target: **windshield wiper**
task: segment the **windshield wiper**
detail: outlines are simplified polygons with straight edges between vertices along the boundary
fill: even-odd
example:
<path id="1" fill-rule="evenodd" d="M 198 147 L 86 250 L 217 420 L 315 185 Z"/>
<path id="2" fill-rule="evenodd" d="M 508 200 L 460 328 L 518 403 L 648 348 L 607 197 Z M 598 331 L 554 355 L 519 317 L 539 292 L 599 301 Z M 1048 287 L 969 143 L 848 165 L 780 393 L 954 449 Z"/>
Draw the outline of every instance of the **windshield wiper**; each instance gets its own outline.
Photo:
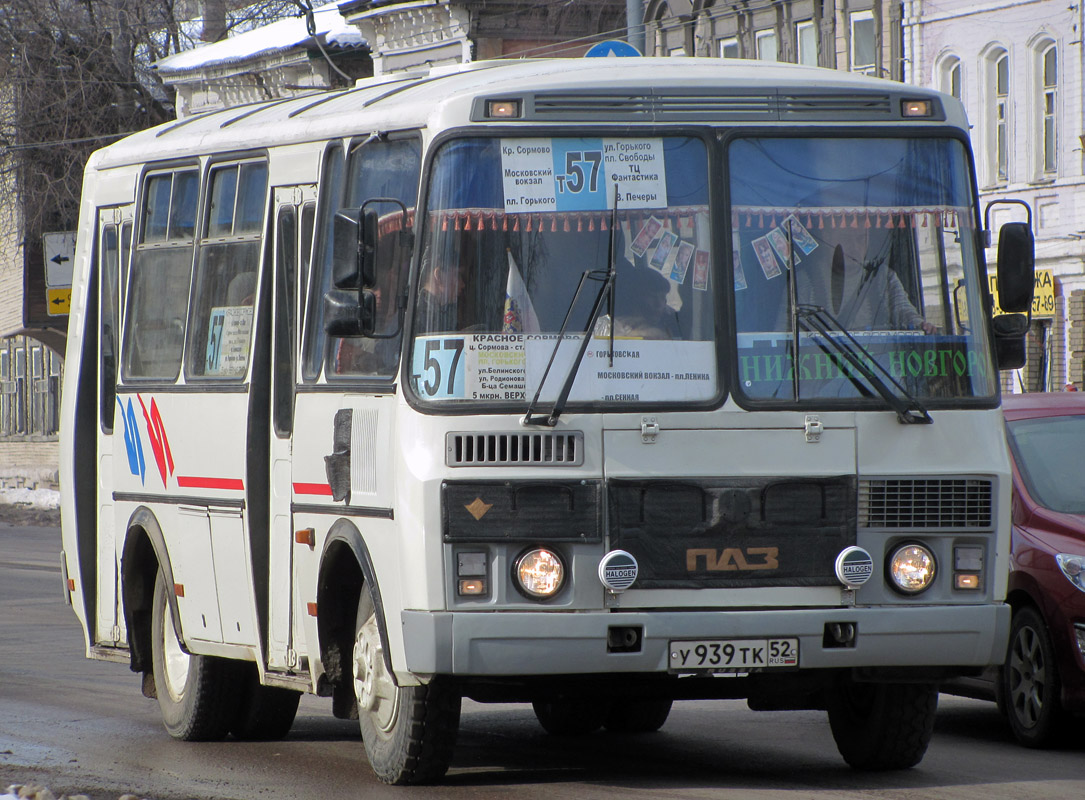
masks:
<path id="1" fill-rule="evenodd" d="M 534 396 L 521 421 L 522 425 L 539 425 L 554 426 L 568 398 L 578 370 L 588 346 L 608 289 L 613 285 L 614 271 L 612 267 L 606 271 L 590 270 L 584 272 L 568 308 L 549 360 Z M 578 350 L 565 378 L 558 396 L 555 400 L 549 414 L 533 414 L 561 344 L 564 340 L 571 315 L 583 288 L 590 279 L 602 282 L 594 300 L 591 313 Z"/>
<path id="2" fill-rule="evenodd" d="M 901 424 L 931 424 L 933 420 L 923 405 L 900 384 L 884 366 L 880 364 L 866 348 L 853 337 L 846 327 L 822 306 L 798 304 L 794 244 L 790 219 L 786 227 L 788 245 L 788 303 L 790 310 L 791 332 L 793 399 L 799 401 L 801 383 L 799 366 L 800 324 L 807 330 L 821 335 L 822 339 L 851 365 L 896 413 Z M 852 374 L 846 374 L 861 392 L 864 388 Z M 877 372 L 882 373 L 899 393 L 895 394 Z M 844 342 L 831 334 L 833 327 L 845 337 Z M 815 340 L 821 350 L 828 353 L 825 343 Z M 860 288 L 866 283 L 869 273 L 863 276 Z"/>
<path id="3" fill-rule="evenodd" d="M 816 305 L 795 305 L 793 311 L 793 320 L 800 323 L 807 330 L 822 335 L 814 342 L 826 353 L 826 343 L 849 363 L 885 401 L 896 413 L 901 424 L 931 424 L 933 420 L 922 404 L 902 386 L 844 326 L 824 308 Z M 878 375 L 879 371 L 900 394 L 894 393 L 888 384 Z M 793 373 L 797 375 L 799 371 L 797 359 L 793 366 Z M 843 340 L 833 335 L 833 328 L 844 336 Z M 797 350 L 798 328 L 797 324 L 794 329 Z"/>
<path id="4" fill-rule="evenodd" d="M 613 368 L 614 316 L 614 290 L 616 279 L 615 257 L 616 221 L 619 193 L 617 185 L 615 185 L 614 205 L 612 211 L 606 270 L 588 270 L 583 273 L 568 307 L 556 342 L 534 396 L 521 421 L 522 425 L 542 425 L 554 427 L 560 414 L 563 410 L 592 337 L 605 296 L 611 321 L 609 335 L 609 366 Z M 582 290 L 589 280 L 601 281 L 601 285 L 593 302 L 592 309 L 578 351 L 566 375 L 559 393 L 547 415 L 537 415 L 533 413 L 565 336 L 570 319 Z"/>

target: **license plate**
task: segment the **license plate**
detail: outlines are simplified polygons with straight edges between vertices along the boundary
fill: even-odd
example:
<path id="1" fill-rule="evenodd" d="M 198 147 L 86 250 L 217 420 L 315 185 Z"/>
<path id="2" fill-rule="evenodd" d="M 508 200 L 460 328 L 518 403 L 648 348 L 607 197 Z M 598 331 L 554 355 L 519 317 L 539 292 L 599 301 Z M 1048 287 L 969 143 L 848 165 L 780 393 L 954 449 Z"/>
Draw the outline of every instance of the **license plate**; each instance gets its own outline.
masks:
<path id="1" fill-rule="evenodd" d="M 775 638 L 771 639 L 742 639 L 671 641 L 670 646 L 669 670 L 677 672 L 719 671 L 736 671 L 747 672 L 770 668 L 798 667 L 799 647 L 797 638 Z"/>

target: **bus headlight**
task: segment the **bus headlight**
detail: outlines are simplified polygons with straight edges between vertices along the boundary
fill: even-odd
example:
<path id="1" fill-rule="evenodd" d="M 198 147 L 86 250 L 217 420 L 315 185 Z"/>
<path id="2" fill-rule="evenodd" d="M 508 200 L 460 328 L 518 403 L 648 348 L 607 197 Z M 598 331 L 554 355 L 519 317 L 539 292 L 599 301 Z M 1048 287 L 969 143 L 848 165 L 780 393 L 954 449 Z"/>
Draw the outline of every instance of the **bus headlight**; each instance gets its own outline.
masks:
<path id="1" fill-rule="evenodd" d="M 898 547 L 892 554 L 888 562 L 889 577 L 894 588 L 906 594 L 915 594 L 923 591 L 931 585 L 936 573 L 936 563 L 932 552 L 924 546 L 916 543 L 910 543 Z"/>
<path id="2" fill-rule="evenodd" d="M 527 596 L 534 599 L 547 599 L 557 594 L 563 586 L 565 577 L 565 567 L 561 558 L 555 551 L 545 548 L 534 548 L 525 552 L 516 560 L 514 571 L 517 587 Z"/>

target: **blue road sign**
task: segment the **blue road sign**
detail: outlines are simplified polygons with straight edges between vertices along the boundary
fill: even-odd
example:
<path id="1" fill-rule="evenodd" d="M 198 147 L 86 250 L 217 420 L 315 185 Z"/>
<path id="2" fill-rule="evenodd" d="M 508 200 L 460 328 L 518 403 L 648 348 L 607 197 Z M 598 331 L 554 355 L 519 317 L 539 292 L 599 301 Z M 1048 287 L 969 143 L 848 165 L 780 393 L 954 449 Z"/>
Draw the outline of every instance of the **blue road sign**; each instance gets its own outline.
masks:
<path id="1" fill-rule="evenodd" d="M 637 57 L 642 55 L 638 49 L 632 45 L 622 40 L 607 40 L 594 45 L 585 53 L 585 57 Z"/>

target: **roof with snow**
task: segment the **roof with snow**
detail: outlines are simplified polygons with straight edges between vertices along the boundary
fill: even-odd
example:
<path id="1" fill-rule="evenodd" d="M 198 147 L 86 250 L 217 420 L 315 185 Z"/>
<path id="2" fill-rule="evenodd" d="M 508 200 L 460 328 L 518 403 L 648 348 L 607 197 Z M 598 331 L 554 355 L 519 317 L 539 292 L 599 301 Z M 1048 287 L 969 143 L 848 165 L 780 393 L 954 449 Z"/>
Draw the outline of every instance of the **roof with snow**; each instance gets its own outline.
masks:
<path id="1" fill-rule="evenodd" d="M 154 67 L 164 74 L 178 75 L 186 72 L 233 65 L 298 49 L 307 49 L 315 46 L 314 37 L 309 34 L 304 17 L 283 20 L 210 44 L 204 45 L 169 56 L 156 62 Z M 313 9 L 317 37 L 326 48 L 351 49 L 363 47 L 367 44 L 358 29 L 348 24 L 339 12 L 338 4 L 333 2 Z"/>

